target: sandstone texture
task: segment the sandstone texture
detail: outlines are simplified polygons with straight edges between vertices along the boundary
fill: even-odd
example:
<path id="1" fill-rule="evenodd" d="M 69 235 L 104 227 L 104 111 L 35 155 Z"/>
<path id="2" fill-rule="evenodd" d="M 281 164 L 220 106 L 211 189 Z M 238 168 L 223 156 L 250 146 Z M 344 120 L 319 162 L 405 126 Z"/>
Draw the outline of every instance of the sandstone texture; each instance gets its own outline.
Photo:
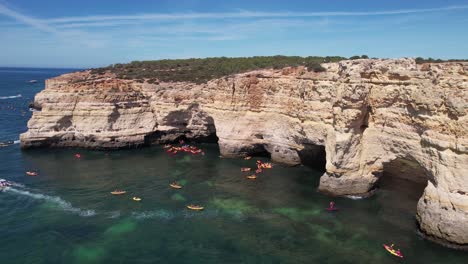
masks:
<path id="1" fill-rule="evenodd" d="M 309 72 L 302 67 L 277 70 L 259 70 L 212 80 L 204 84 L 173 82 L 152 84 L 120 79 L 110 74 L 94 75 L 89 71 L 66 74 L 46 81 L 46 89 L 36 95 L 34 105 L 42 111 L 34 113 L 28 124 L 28 131 L 21 135 L 22 148 L 41 147 L 119 148 L 168 142 L 181 138 L 205 141 L 218 141 L 222 156 L 233 157 L 259 153 L 269 153 L 273 161 L 294 165 L 320 158 L 321 153 L 326 153 L 325 173 L 321 178 L 319 190 L 334 195 L 366 195 L 374 189 L 387 165 L 397 159 L 410 162 L 420 169 L 428 184 L 417 206 L 417 219 L 423 233 L 434 240 L 462 248 L 468 245 L 468 63 L 455 62 L 417 65 L 413 59 L 379 60 L 364 59 L 321 64 L 327 71 L 318 73 Z M 409 179 L 414 176 L 404 174 Z"/>

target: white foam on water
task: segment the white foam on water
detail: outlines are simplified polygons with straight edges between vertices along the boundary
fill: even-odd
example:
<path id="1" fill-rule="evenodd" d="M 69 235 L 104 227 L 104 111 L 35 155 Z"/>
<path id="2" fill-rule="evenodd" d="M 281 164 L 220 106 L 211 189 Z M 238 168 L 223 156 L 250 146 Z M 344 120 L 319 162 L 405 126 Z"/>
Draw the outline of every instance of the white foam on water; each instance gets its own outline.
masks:
<path id="1" fill-rule="evenodd" d="M 136 212 L 132 212 L 131 216 L 137 219 L 151 219 L 155 218 L 169 220 L 174 218 L 175 216 L 172 212 L 165 210 L 162 209 L 153 211 Z"/>
<path id="2" fill-rule="evenodd" d="M 12 96 L 0 96 L 1 101 L 2 100 L 6 99 L 10 99 L 22 97 L 22 95 L 20 94 Z"/>
<path id="3" fill-rule="evenodd" d="M 354 200 L 359 200 L 365 198 L 362 196 L 356 196 L 352 195 L 348 195 L 344 197 Z"/>
<path id="4" fill-rule="evenodd" d="M 34 199 L 43 200 L 53 203 L 57 205 L 64 210 L 70 212 L 77 214 L 84 217 L 87 217 L 96 215 L 96 212 L 93 210 L 86 210 L 79 208 L 73 207 L 71 203 L 66 201 L 59 197 L 55 196 L 50 196 L 36 193 L 32 193 L 28 191 L 20 190 L 14 188 L 8 187 L 4 190 L 9 191 L 18 194 L 30 197 Z"/>

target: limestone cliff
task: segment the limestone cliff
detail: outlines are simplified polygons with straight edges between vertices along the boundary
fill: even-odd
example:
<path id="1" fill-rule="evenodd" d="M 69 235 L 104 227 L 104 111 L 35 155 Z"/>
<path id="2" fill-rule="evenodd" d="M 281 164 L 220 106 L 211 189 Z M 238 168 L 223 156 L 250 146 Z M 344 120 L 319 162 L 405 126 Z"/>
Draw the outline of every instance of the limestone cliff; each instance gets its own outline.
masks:
<path id="1" fill-rule="evenodd" d="M 180 137 L 202 140 L 218 140 L 222 155 L 231 157 L 267 151 L 274 161 L 294 165 L 318 157 L 323 150 L 326 154 L 326 171 L 321 178 L 319 190 L 334 195 L 366 195 L 374 189 L 385 166 L 395 160 L 404 160 L 420 167 L 428 182 L 417 208 L 417 219 L 423 232 L 432 239 L 459 247 L 468 246 L 468 63 L 446 63 L 417 65 L 413 59 L 393 60 L 356 60 L 322 64 L 326 71 L 318 73 L 305 71 L 304 67 L 254 71 L 212 80 L 205 84 L 175 82 L 151 83 L 119 79 L 112 74 L 94 75 L 89 71 L 67 74 L 48 80 L 45 89 L 36 96 L 34 105 L 42 111 L 34 113 L 28 124 L 29 131 L 21 135 L 22 148 L 49 146 L 54 147 L 66 146 L 100 148 L 117 148 L 172 141 Z"/>

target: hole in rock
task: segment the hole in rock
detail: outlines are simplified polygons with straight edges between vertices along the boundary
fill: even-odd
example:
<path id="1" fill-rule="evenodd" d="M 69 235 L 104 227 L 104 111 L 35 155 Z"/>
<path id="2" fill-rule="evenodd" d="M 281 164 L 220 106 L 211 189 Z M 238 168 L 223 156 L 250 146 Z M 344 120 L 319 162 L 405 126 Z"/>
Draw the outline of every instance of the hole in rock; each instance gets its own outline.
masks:
<path id="1" fill-rule="evenodd" d="M 246 151 L 247 155 L 255 157 L 265 157 L 270 159 L 271 157 L 270 153 L 268 152 L 263 144 L 255 144 L 252 146 L 247 150 Z"/>
<path id="2" fill-rule="evenodd" d="M 184 123 L 185 127 L 179 127 L 176 129 L 165 131 L 156 131 L 149 134 L 144 137 L 145 145 L 158 144 L 177 143 L 182 140 L 188 143 L 218 143 L 218 138 L 216 133 L 216 129 L 213 118 L 209 116 L 205 116 L 201 122 L 197 123 L 192 127 L 188 127 L 186 123 Z M 194 123 L 192 120 L 192 124 Z"/>
<path id="3" fill-rule="evenodd" d="M 427 184 L 428 178 L 425 169 L 417 162 L 410 158 L 399 158 L 384 164 L 383 171 L 378 175 L 379 179 L 376 185 L 379 189 L 377 196 L 377 200 L 381 207 L 380 216 L 384 221 L 410 229 L 414 227 L 417 204 L 422 195 Z"/>
<path id="4" fill-rule="evenodd" d="M 304 148 L 300 151 L 298 153 L 302 165 L 310 167 L 320 171 L 325 172 L 326 162 L 326 155 L 325 148 L 324 146 L 307 143 L 303 144 Z"/>

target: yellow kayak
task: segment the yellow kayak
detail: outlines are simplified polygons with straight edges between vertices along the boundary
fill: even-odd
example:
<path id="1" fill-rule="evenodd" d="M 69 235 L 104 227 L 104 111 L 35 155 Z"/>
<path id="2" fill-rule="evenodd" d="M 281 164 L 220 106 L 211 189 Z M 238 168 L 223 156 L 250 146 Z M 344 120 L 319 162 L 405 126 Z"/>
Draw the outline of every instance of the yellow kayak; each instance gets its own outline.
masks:
<path id="1" fill-rule="evenodd" d="M 137 197 L 136 197 L 131 198 L 135 201 L 141 201 L 141 198 Z"/>
<path id="2" fill-rule="evenodd" d="M 180 189 L 183 187 L 177 183 L 171 183 L 170 186 L 171 187 L 175 189 Z"/>
<path id="3" fill-rule="evenodd" d="M 122 191 L 114 190 L 116 191 L 112 191 L 111 194 L 116 195 L 122 195 L 126 193 L 126 191 Z"/>
<path id="4" fill-rule="evenodd" d="M 255 175 L 251 175 L 246 177 L 248 179 L 255 179 L 258 177 Z"/>
<path id="5" fill-rule="evenodd" d="M 187 208 L 193 210 L 195 210 L 199 211 L 204 209 L 204 207 L 195 205 L 188 205 Z"/>
<path id="6" fill-rule="evenodd" d="M 392 246 L 389 246 L 385 244 L 383 245 L 386 250 L 391 254 L 397 257 L 403 258 L 403 256 L 399 250 L 398 251 L 394 249 L 393 248 L 393 243 Z"/>

